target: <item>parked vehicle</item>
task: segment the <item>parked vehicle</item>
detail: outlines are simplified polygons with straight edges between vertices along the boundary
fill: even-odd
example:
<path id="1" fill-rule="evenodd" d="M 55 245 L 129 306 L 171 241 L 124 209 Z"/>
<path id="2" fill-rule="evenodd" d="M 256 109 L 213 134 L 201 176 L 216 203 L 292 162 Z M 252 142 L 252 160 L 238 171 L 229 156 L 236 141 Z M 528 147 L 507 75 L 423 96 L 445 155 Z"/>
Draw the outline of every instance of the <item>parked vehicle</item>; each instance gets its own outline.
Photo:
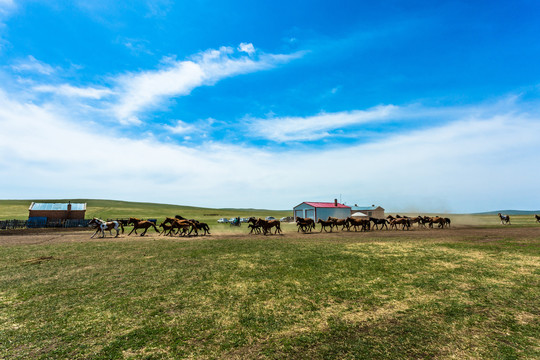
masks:
<path id="1" fill-rule="evenodd" d="M 216 221 L 219 223 L 227 223 L 230 221 L 226 218 L 221 218 Z"/>
<path id="2" fill-rule="evenodd" d="M 282 222 L 292 222 L 294 219 L 291 217 L 283 217 L 279 220 Z"/>
<path id="3" fill-rule="evenodd" d="M 277 220 L 275 218 L 271 216 L 268 216 L 264 219 L 268 221 L 273 220 Z"/>

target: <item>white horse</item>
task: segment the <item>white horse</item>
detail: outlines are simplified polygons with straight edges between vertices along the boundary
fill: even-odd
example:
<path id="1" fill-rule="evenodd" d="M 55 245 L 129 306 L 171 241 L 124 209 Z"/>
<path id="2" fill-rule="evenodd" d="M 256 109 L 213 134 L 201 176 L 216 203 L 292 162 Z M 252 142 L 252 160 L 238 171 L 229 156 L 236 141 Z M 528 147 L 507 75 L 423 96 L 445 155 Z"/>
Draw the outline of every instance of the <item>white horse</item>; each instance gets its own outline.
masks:
<path id="1" fill-rule="evenodd" d="M 510 220 L 510 216 L 508 215 L 503 215 L 500 213 L 498 213 L 498 215 L 501 221 L 501 225 L 507 225 L 505 224 L 511 225 Z"/>
<path id="2" fill-rule="evenodd" d="M 88 223 L 88 227 L 89 226 L 93 225 L 96 229 L 95 233 L 91 236 L 91 238 L 95 238 L 93 237 L 100 232 L 101 232 L 101 237 L 104 238 L 105 236 L 105 232 L 107 229 L 112 236 L 112 229 L 116 230 L 116 236 L 114 237 L 118 237 L 120 233 L 118 229 L 121 228 L 122 232 L 122 234 L 124 233 L 124 229 L 122 223 L 117 221 L 105 221 L 95 217 Z"/>

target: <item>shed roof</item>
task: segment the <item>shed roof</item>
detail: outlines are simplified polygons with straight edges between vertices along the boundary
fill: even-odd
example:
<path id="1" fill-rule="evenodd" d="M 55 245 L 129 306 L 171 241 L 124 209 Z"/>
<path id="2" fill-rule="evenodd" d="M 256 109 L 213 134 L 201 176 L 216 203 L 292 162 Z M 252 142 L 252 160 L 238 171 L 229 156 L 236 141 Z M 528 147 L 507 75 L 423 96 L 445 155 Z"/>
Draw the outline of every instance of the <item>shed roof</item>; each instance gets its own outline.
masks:
<path id="1" fill-rule="evenodd" d="M 304 202 L 305 204 L 318 208 L 346 208 L 350 209 L 350 207 L 343 204 L 338 203 L 337 206 L 336 206 L 334 202 Z"/>
<path id="2" fill-rule="evenodd" d="M 30 210 L 38 210 L 43 211 L 41 210 L 58 211 L 67 211 L 68 209 L 68 203 L 32 203 L 29 209 Z M 86 210 L 86 203 L 71 203 L 71 210 L 74 211 L 81 211 Z"/>
<path id="3" fill-rule="evenodd" d="M 356 212 L 352 214 L 351 217 L 366 217 L 368 216 L 364 213 L 360 212 Z"/>
<path id="4" fill-rule="evenodd" d="M 353 206 L 350 208 L 354 211 L 362 211 L 375 210 L 381 206 Z"/>

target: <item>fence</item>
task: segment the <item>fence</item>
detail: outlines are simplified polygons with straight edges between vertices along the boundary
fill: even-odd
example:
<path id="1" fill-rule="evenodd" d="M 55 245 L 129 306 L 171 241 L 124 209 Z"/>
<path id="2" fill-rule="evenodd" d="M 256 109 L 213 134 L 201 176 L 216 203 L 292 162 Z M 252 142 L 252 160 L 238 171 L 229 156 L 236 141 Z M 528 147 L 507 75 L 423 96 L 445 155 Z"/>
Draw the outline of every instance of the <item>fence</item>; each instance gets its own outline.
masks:
<path id="1" fill-rule="evenodd" d="M 90 220 L 82 219 L 69 219 L 65 220 L 55 219 L 47 220 L 47 218 L 31 218 L 28 220 L 0 220 L 0 229 L 10 229 L 33 228 L 64 228 L 83 227 L 87 227 Z"/>

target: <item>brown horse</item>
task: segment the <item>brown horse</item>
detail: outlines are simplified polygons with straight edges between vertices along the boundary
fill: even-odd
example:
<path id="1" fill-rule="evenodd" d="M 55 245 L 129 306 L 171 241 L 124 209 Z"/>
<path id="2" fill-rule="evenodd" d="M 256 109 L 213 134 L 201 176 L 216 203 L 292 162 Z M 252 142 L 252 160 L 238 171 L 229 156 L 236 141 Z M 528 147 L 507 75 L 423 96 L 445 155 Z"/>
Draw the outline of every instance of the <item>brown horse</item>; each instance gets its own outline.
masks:
<path id="1" fill-rule="evenodd" d="M 348 224 L 347 228 L 349 231 L 351 227 L 354 227 L 354 232 L 358 231 L 358 227 L 360 227 L 360 231 L 367 231 L 371 229 L 371 223 L 369 219 L 357 219 L 350 217 L 349 216 L 346 220 Z"/>
<path id="2" fill-rule="evenodd" d="M 112 229 L 116 230 L 116 234 L 115 238 L 119 236 L 119 232 L 118 228 L 120 227 L 122 231 L 122 235 L 124 232 L 124 228 L 121 222 L 117 221 L 105 221 L 94 217 L 88 224 L 88 226 L 94 226 L 96 229 L 95 233 L 90 237 L 93 238 L 97 233 L 101 232 L 101 237 L 104 238 L 105 236 L 105 231 L 109 231 L 109 232 L 112 236 Z"/>
<path id="3" fill-rule="evenodd" d="M 301 231 L 305 233 L 307 231 L 311 232 L 312 229 L 315 229 L 315 223 L 313 219 L 309 218 L 305 218 L 297 217 L 296 219 L 296 223 L 298 228 L 297 232 Z"/>
<path id="4" fill-rule="evenodd" d="M 348 228 L 348 221 L 345 219 L 340 219 L 332 217 L 328 217 L 327 221 L 332 221 L 336 230 L 339 226 L 343 227 L 341 228 L 342 232 L 347 226 Z"/>
<path id="5" fill-rule="evenodd" d="M 190 220 L 174 218 L 166 217 L 163 223 L 166 224 L 170 224 L 169 232 L 165 235 L 179 234 L 183 236 L 191 234 L 194 230 L 197 236 L 198 234 L 197 229 L 195 226 L 195 222 Z"/>
<path id="6" fill-rule="evenodd" d="M 409 218 L 400 217 L 398 218 L 394 218 L 394 219 L 390 221 L 390 226 L 391 230 L 393 227 L 396 231 L 399 224 L 400 226 L 401 224 L 402 230 L 406 230 L 405 229 L 409 230 L 411 226 L 411 222 Z"/>
<path id="7" fill-rule="evenodd" d="M 331 228 L 330 229 L 330 231 L 331 233 L 334 226 L 334 225 L 333 221 L 327 221 L 320 219 L 316 222 L 321 225 L 321 229 L 320 231 L 321 233 L 324 229 L 325 232 L 328 232 L 327 227 Z"/>
<path id="8" fill-rule="evenodd" d="M 427 218 L 427 222 L 429 223 L 429 228 L 433 228 L 433 224 L 437 223 L 439 228 L 444 228 L 444 227 L 446 224 L 446 219 L 438 216 L 435 216 L 435 217 L 425 217 L 425 219 Z"/>
<path id="9" fill-rule="evenodd" d="M 163 231 L 159 234 L 161 235 L 165 235 L 165 232 L 169 231 L 169 234 L 174 226 L 169 223 L 162 222 L 159 226 L 159 227 L 163 228 Z"/>
<path id="10" fill-rule="evenodd" d="M 274 234 L 281 233 L 282 233 L 279 220 L 264 220 L 260 218 L 256 219 L 252 216 L 248 221 L 248 223 L 250 223 L 256 226 L 258 226 L 262 229 L 263 235 L 267 235 L 268 233 L 273 234 L 271 232 L 272 228 L 276 228 Z"/>
<path id="11" fill-rule="evenodd" d="M 421 227 L 423 224 L 423 218 L 420 216 L 416 216 L 418 217 L 410 218 L 409 218 L 411 225 L 411 227 L 414 223 L 418 223 L 418 227 Z"/>
<path id="12" fill-rule="evenodd" d="M 511 225 L 510 220 L 510 216 L 508 215 L 503 215 L 500 213 L 498 213 L 498 215 L 501 221 L 501 225 Z"/>
<path id="13" fill-rule="evenodd" d="M 154 223 L 149 221 L 141 220 L 136 218 L 130 217 L 128 222 L 128 226 L 129 224 L 133 224 L 134 227 L 128 235 L 128 236 L 132 234 L 131 233 L 135 232 L 136 235 L 137 233 L 136 229 L 144 229 L 143 233 L 139 236 L 144 236 L 150 227 L 153 227 L 157 233 L 161 233 L 160 232 Z"/>

